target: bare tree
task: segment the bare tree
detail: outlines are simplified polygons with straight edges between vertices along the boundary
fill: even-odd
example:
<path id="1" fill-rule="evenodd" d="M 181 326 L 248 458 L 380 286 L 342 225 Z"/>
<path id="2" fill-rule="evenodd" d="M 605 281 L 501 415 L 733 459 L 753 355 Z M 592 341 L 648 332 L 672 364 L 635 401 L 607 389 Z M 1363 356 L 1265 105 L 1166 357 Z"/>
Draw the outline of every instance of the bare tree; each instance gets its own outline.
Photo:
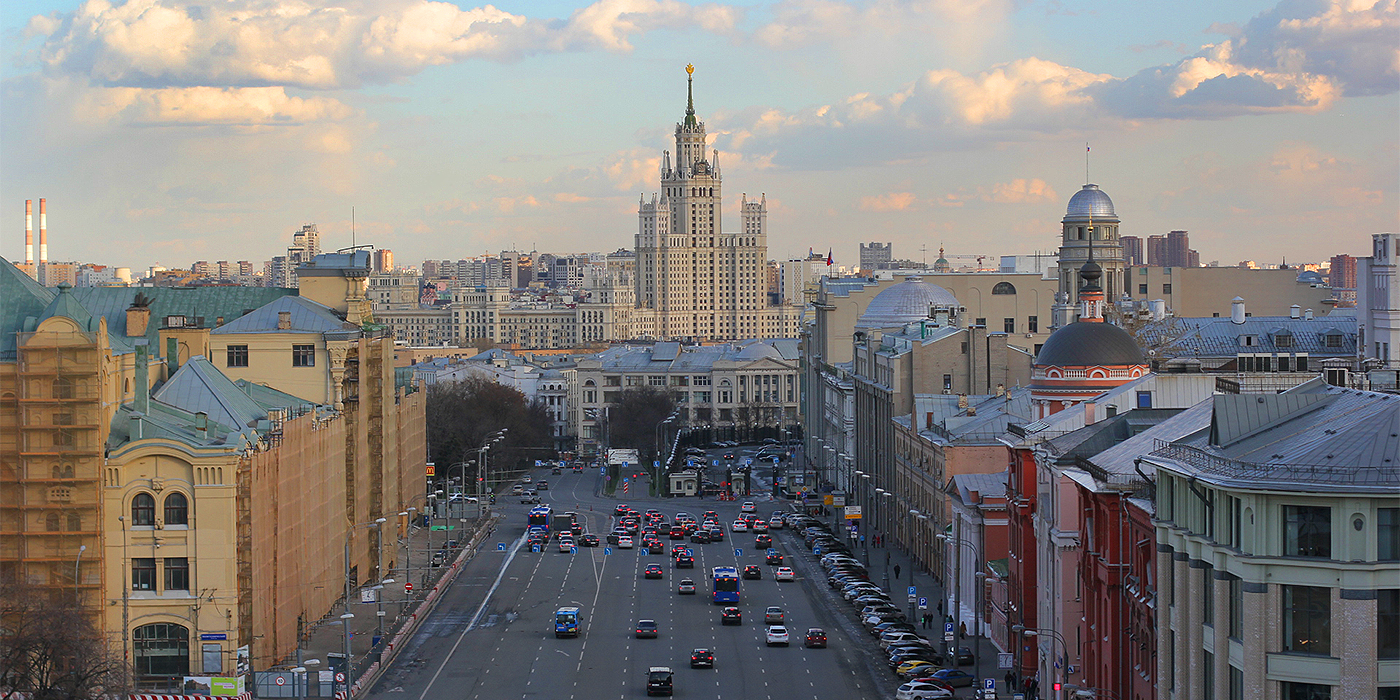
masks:
<path id="1" fill-rule="evenodd" d="M 642 461 L 647 464 L 656 459 L 656 448 L 657 426 L 673 411 L 675 404 L 672 394 L 664 388 L 647 386 L 629 388 L 621 392 L 615 404 L 611 406 L 605 428 L 610 447 L 634 448 L 639 450 Z"/>
<path id="2" fill-rule="evenodd" d="M 551 417 L 546 406 L 540 401 L 528 401 L 520 391 L 479 376 L 472 376 L 462 381 L 436 384 L 429 388 L 426 408 L 429 456 L 445 472 L 450 465 L 477 459 L 478 450 L 490 435 L 503 428 L 509 428 L 501 443 L 491 449 L 492 472 L 517 466 L 522 459 L 541 459 L 552 455 Z"/>
<path id="3" fill-rule="evenodd" d="M 39 700 L 53 700 L 95 697 L 103 693 L 118 695 L 125 689 L 129 670 L 118 651 L 111 649 L 94 623 L 91 612 L 80 609 L 69 599 L 60 601 L 52 596 L 53 590 L 9 579 L 0 582 L 0 700 L 17 697 Z"/>

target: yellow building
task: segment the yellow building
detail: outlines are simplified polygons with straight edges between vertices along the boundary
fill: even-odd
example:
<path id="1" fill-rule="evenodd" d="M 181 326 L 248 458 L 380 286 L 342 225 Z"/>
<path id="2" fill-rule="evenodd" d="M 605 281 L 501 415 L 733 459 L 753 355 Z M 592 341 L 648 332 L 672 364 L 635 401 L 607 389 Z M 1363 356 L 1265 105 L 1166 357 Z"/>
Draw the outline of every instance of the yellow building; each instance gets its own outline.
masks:
<path id="1" fill-rule="evenodd" d="M 299 274 L 310 298 L 291 297 L 295 290 L 59 289 L 43 289 L 6 261 L 0 260 L 0 576 L 21 577 L 63 599 L 77 599 L 97 616 L 110 640 L 131 658 L 139 681 L 156 687 L 182 675 L 233 675 L 240 649 L 258 670 L 287 658 L 296 649 L 299 621 L 320 619 L 343 593 L 347 570 L 351 586 L 380 578 L 381 549 L 392 551 L 397 535 L 362 526 L 401 511 L 423 493 L 426 450 L 423 393 L 395 383 L 392 340 L 368 318 L 363 283 L 369 255 L 321 256 Z"/>

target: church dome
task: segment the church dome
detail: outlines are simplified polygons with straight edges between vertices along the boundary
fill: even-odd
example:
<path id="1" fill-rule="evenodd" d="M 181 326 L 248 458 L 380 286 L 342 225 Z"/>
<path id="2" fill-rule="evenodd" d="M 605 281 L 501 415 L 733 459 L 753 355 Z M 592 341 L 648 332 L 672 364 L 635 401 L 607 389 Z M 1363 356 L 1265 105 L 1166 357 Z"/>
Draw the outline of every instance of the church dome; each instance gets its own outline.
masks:
<path id="1" fill-rule="evenodd" d="M 1076 367 L 1095 366 L 1129 366 L 1146 364 L 1142 352 L 1131 335 L 1123 329 L 1109 323 L 1080 321 L 1062 327 L 1051 334 L 1033 361 L 1036 366 Z"/>
<path id="2" fill-rule="evenodd" d="M 1109 218 L 1116 217 L 1113 202 L 1107 194 L 1098 188 L 1097 184 L 1085 184 L 1081 190 L 1073 195 L 1068 204 L 1066 218 L 1075 218 L 1091 216 Z"/>
<path id="3" fill-rule="evenodd" d="M 770 345 L 763 342 L 755 342 L 745 347 L 736 355 L 736 359 L 750 361 L 768 358 L 781 360 L 781 353 Z"/>
<path id="4" fill-rule="evenodd" d="M 890 328 L 901 327 L 912 322 L 930 318 L 930 311 L 932 306 L 958 307 L 958 301 L 952 293 L 942 287 L 926 282 L 919 276 L 911 275 L 904 282 L 892 286 L 879 293 L 870 303 L 856 323 L 856 329 Z"/>

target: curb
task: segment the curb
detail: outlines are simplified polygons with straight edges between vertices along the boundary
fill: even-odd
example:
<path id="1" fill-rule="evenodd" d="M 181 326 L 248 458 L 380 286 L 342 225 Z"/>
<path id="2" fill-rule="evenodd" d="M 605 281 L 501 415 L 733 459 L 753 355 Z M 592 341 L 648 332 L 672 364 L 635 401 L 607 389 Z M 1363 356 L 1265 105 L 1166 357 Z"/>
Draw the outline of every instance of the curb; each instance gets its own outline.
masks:
<path id="1" fill-rule="evenodd" d="M 403 643 L 414 634 L 423 620 L 433 612 L 445 588 L 453 582 L 456 576 L 468 561 L 474 558 L 481 544 L 494 530 L 501 516 L 493 512 L 490 518 L 488 527 L 480 529 L 451 565 L 438 580 L 418 607 L 400 629 L 390 639 L 381 651 L 380 660 L 369 666 L 350 688 L 348 697 L 352 698 L 363 689 L 372 687 L 396 658 L 397 654 Z M 337 698 L 344 697 L 343 693 L 338 693 Z"/>

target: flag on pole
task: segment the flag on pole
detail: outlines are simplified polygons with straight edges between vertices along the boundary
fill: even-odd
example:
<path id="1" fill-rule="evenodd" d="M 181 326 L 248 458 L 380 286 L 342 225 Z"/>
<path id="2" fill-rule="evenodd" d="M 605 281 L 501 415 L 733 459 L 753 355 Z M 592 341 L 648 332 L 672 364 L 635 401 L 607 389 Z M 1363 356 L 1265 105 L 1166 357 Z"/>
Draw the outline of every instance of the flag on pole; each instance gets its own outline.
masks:
<path id="1" fill-rule="evenodd" d="M 828 255 L 826 259 L 826 264 L 829 268 L 834 262 L 832 255 L 832 250 L 830 247 L 829 250 Z"/>

